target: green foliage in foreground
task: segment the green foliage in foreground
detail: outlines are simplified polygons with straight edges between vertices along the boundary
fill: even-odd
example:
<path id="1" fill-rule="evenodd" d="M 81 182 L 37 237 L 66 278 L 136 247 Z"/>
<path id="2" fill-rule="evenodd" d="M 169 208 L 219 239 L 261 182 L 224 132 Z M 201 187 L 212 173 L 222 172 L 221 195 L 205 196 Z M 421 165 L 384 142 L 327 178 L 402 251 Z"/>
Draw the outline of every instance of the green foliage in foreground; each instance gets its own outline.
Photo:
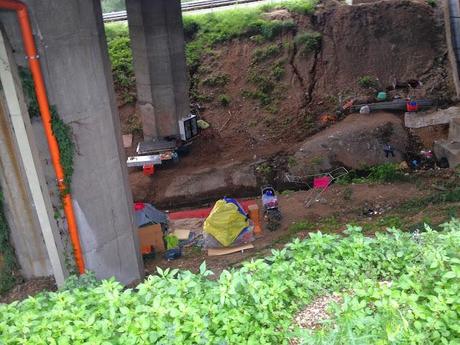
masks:
<path id="1" fill-rule="evenodd" d="M 315 345 L 363 344 L 460 344 L 460 221 L 452 221 L 443 225 L 444 231 L 440 233 L 435 232 L 427 227 L 427 232 L 413 237 L 406 251 L 398 250 L 381 258 L 386 261 L 400 261 L 410 250 L 416 255 L 407 261 L 407 265 L 395 279 L 386 280 L 366 279 L 358 281 L 350 292 L 343 294 L 344 298 L 343 304 L 333 306 L 334 321 L 325 323 L 322 329 L 317 332 L 301 332 L 303 344 Z M 400 241 L 406 242 L 405 235 L 392 232 Z M 388 237 L 381 233 L 376 233 L 377 240 Z M 415 241 L 417 248 L 412 248 Z"/>
<path id="2" fill-rule="evenodd" d="M 104 281 L 88 288 L 72 281 L 73 289 L 43 295 L 7 305 L 0 305 L 0 343 L 5 344 L 260 344 L 288 344 L 290 337 L 295 336 L 309 344 L 456 344 L 460 341 L 460 296 L 460 221 L 453 220 L 439 233 L 429 230 L 416 236 L 393 229 L 370 238 L 363 235 L 360 228 L 348 227 L 345 237 L 312 233 L 307 241 L 295 240 L 282 250 L 273 250 L 271 257 L 246 262 L 241 268 L 224 271 L 215 281 L 205 278 L 211 273 L 202 264 L 198 275 L 187 271 L 158 269 L 158 275 L 151 276 L 135 290 L 123 290 L 122 286 L 113 280 Z M 335 307 L 336 320 L 319 330 L 299 333 L 292 326 L 293 315 L 304 305 L 310 303 L 314 297 L 336 291 L 344 295 L 344 305 Z"/>

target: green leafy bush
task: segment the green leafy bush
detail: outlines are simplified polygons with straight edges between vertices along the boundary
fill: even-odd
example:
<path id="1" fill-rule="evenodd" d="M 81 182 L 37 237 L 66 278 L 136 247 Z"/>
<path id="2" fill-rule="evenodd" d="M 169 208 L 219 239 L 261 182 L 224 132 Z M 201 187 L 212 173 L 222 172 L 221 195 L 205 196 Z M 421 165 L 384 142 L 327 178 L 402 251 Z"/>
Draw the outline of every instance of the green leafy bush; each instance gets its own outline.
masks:
<path id="1" fill-rule="evenodd" d="M 135 88 L 135 81 L 132 51 L 130 45 L 130 41 L 127 24 L 122 23 L 109 23 L 104 26 L 108 44 L 108 50 L 112 65 L 112 71 L 115 87 L 123 99 L 127 102 L 133 101 L 132 93 L 133 95 Z"/>
<path id="2" fill-rule="evenodd" d="M 361 169 L 356 171 L 351 171 L 346 175 L 338 180 L 338 184 L 359 183 L 379 183 L 401 181 L 406 181 L 410 178 L 404 174 L 399 168 L 398 164 L 390 163 L 386 163 L 384 164 L 378 165 Z"/>
<path id="3" fill-rule="evenodd" d="M 78 284 L 69 290 L 44 294 L 8 305 L 0 305 L 0 343 L 5 344 L 248 344 L 287 344 L 292 336 L 303 337 L 307 344 L 455 344 L 460 337 L 458 292 L 460 288 L 460 221 L 452 220 L 438 233 L 430 230 L 414 235 L 391 229 L 385 233 L 376 233 L 374 237 L 365 237 L 359 227 L 348 227 L 345 237 L 335 234 L 311 233 L 308 240 L 295 239 L 282 250 L 273 250 L 270 257 L 245 262 L 241 268 L 224 271 L 214 281 L 206 278 L 210 273 L 203 262 L 197 275 L 187 271 L 157 269 L 159 274 L 151 276 L 135 289 L 125 289 L 113 280 L 107 280 L 89 288 Z M 298 333 L 292 324 L 293 316 L 302 306 L 311 302 L 315 297 L 333 292 L 341 293 L 345 302 L 341 305 L 333 307 L 335 320 L 319 329 Z"/>
<path id="4" fill-rule="evenodd" d="M 59 148 L 60 160 L 64 173 L 64 183 L 67 189 L 61 192 L 64 196 L 71 191 L 71 184 L 74 168 L 75 144 L 73 140 L 73 134 L 72 127 L 68 124 L 63 121 L 59 116 L 55 107 L 53 106 L 51 109 L 51 125 L 53 134 L 57 141 Z"/>
<path id="5" fill-rule="evenodd" d="M 108 43 L 109 50 L 109 54 L 112 62 L 112 69 L 114 81 L 115 85 L 118 90 L 123 92 L 127 92 L 134 87 L 135 83 L 133 62 L 132 53 L 130 46 L 130 39 L 127 37 L 120 37 L 114 39 Z"/>
<path id="6" fill-rule="evenodd" d="M 253 53 L 252 59 L 252 63 L 256 64 L 264 61 L 270 58 L 277 56 L 281 53 L 282 50 L 282 46 L 278 44 L 271 44 L 266 47 L 260 48 L 255 49 Z"/>
<path id="7" fill-rule="evenodd" d="M 203 85 L 211 87 L 221 87 L 227 85 L 230 80 L 230 76 L 227 74 L 216 74 L 218 75 L 211 76 L 203 80 Z"/>
<path id="8" fill-rule="evenodd" d="M 65 282 L 64 286 L 60 289 L 63 291 L 67 290 L 69 291 L 77 289 L 91 289 L 95 288 L 101 284 L 101 281 L 97 280 L 95 273 L 90 271 L 86 271 L 85 274 L 78 276 L 74 275 L 69 277 Z"/>
<path id="9" fill-rule="evenodd" d="M 19 67 L 19 74 L 25 98 L 27 103 L 28 111 L 30 117 L 36 117 L 40 116 L 40 112 L 36 96 L 34 84 L 32 76 L 29 69 L 24 67 Z"/>
<path id="10" fill-rule="evenodd" d="M 183 16 L 183 22 L 184 36 L 187 41 L 192 40 L 200 29 L 200 25 L 199 25 L 198 21 L 195 21 L 193 16 Z"/>
<path id="11" fill-rule="evenodd" d="M 371 167 L 370 168 L 370 172 L 367 178 L 371 181 L 376 182 L 392 182 L 404 179 L 404 174 L 399 168 L 398 164 L 390 163 L 387 163 Z"/>
<path id="12" fill-rule="evenodd" d="M 319 50 L 321 46 L 321 42 L 322 36 L 320 33 L 316 32 L 302 32 L 304 33 L 299 33 L 295 38 L 295 43 L 299 50 L 306 54 L 310 52 L 315 52 Z"/>
<path id="13" fill-rule="evenodd" d="M 427 228 L 425 233 L 413 237 L 413 241 L 419 246 L 414 252 L 418 254 L 406 262 L 408 267 L 404 268 L 393 280 L 377 279 L 364 279 L 356 284 L 352 294 L 348 293 L 343 294 L 344 300 L 342 305 L 333 307 L 334 317 L 334 324 L 326 324 L 324 328 L 317 332 L 305 332 L 302 336 L 305 343 L 330 345 L 349 344 L 457 344 L 460 338 L 460 302 L 457 295 L 460 290 L 460 222 L 454 221 L 442 226 L 445 231 L 438 233 Z M 394 251 L 390 256 L 381 259 L 398 261 L 407 254 L 401 248 Z M 400 233 L 392 231 L 402 242 L 406 241 Z M 385 238 L 386 235 L 376 233 L 377 238 Z"/>
<path id="14" fill-rule="evenodd" d="M 260 70 L 256 69 L 250 72 L 248 77 L 248 81 L 252 83 L 256 87 L 256 91 L 250 91 L 246 90 L 242 93 L 244 97 L 246 97 L 259 100 L 261 105 L 266 106 L 272 103 L 273 98 L 273 94 L 275 90 L 276 86 L 275 80 L 272 76 L 263 74 Z"/>
<path id="15" fill-rule="evenodd" d="M 129 34 L 128 27 L 126 23 L 115 22 L 113 23 L 109 23 L 105 24 L 104 29 L 105 27 L 105 33 L 107 41 L 110 45 L 110 42 L 118 38 L 129 38 Z"/>
<path id="16" fill-rule="evenodd" d="M 377 86 L 377 83 L 375 78 L 371 76 L 366 75 L 361 77 L 358 80 L 358 85 L 363 88 L 373 88 Z"/>
<path id="17" fill-rule="evenodd" d="M 280 81 L 284 75 L 285 73 L 284 61 L 277 61 L 272 67 L 271 75 L 276 81 Z"/>
<path id="18" fill-rule="evenodd" d="M 227 107 L 230 103 L 230 99 L 231 100 L 229 96 L 225 94 L 220 94 L 218 98 L 220 103 L 223 107 Z"/>

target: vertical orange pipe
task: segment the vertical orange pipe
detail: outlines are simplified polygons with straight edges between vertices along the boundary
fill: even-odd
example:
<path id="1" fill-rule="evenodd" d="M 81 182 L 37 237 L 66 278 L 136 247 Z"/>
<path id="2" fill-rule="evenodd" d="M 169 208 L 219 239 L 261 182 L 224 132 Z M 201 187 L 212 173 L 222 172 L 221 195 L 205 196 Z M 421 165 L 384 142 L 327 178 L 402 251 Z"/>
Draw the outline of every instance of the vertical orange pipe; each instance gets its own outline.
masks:
<path id="1" fill-rule="evenodd" d="M 57 141 L 52 131 L 51 120 L 51 113 L 40 64 L 38 58 L 39 58 L 35 44 L 27 8 L 22 2 L 14 0 L 0 0 L 0 9 L 3 9 L 16 11 L 20 26 L 26 55 L 34 82 L 34 86 L 47 141 L 50 152 L 59 190 L 62 192 L 66 190 L 64 179 L 64 172 L 60 160 L 60 155 Z M 73 208 L 72 199 L 70 194 L 66 193 L 62 200 L 65 214 L 67 221 L 77 267 L 80 274 L 84 274 L 85 268 L 80 242 L 77 224 Z"/>

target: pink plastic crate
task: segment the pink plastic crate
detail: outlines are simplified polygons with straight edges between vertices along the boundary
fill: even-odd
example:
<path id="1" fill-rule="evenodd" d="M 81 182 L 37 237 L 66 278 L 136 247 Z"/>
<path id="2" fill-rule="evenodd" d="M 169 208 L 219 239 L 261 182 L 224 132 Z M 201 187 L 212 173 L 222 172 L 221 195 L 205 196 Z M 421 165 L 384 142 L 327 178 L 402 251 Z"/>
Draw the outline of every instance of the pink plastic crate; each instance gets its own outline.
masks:
<path id="1" fill-rule="evenodd" d="M 315 177 L 313 181 L 313 187 L 319 189 L 324 189 L 328 187 L 331 182 L 331 180 L 330 176 L 324 176 L 320 177 Z"/>

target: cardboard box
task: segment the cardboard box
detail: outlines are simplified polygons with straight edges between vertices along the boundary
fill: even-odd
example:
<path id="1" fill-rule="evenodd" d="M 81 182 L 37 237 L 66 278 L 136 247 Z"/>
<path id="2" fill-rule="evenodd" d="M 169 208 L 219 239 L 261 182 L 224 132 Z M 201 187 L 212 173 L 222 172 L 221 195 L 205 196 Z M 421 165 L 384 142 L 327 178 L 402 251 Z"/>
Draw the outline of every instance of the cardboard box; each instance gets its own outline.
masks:
<path id="1" fill-rule="evenodd" d="M 162 229 L 160 224 L 153 224 L 138 229 L 139 240 L 140 244 L 140 249 L 142 254 L 147 254 L 151 252 L 152 245 L 156 253 L 164 252 L 165 248 L 163 238 L 163 234 Z"/>

